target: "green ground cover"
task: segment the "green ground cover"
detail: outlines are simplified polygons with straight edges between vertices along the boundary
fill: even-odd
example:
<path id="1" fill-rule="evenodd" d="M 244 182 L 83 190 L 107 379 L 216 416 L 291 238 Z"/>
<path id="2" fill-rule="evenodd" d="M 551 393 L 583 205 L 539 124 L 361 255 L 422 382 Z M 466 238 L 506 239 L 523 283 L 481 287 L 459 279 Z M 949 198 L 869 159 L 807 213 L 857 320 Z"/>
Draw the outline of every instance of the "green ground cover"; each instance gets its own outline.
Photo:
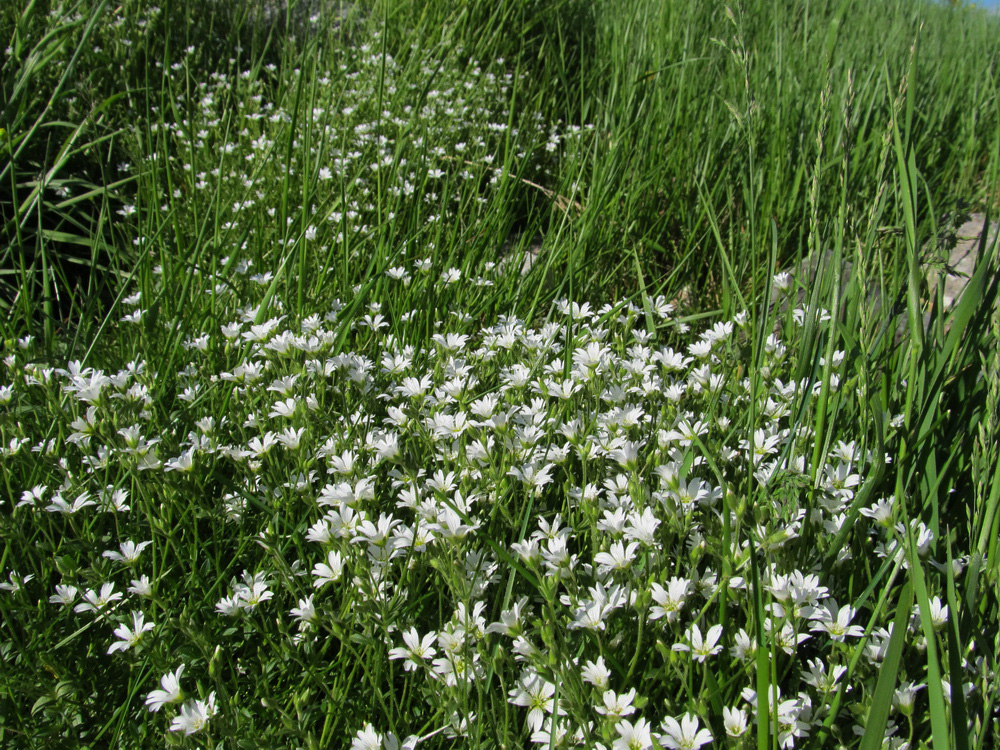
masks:
<path id="1" fill-rule="evenodd" d="M 999 34 L 996 19 L 973 8 L 897 0 L 750 0 L 740 2 L 529 0 L 292 3 L 291 8 L 174 0 L 16 0 L 0 7 L 0 331 L 4 357 L 0 375 L 0 742 L 4 747 L 545 748 L 993 748 L 997 742 L 1000 325 L 996 245 L 984 240 L 966 294 L 949 310 L 926 271 L 942 267 L 969 211 L 993 212 L 1000 194 Z"/>

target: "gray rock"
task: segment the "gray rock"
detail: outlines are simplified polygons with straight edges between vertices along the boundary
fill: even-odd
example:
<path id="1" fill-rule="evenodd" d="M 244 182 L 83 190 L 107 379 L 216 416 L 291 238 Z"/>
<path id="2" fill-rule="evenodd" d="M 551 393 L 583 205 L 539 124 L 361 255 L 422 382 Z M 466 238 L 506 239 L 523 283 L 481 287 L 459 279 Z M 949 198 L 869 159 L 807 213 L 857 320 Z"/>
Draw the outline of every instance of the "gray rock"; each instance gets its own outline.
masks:
<path id="1" fill-rule="evenodd" d="M 943 300 L 946 309 L 952 308 L 964 292 L 970 278 L 975 270 L 978 261 L 982 235 L 984 230 L 985 216 L 981 214 L 972 214 L 966 222 L 957 230 L 956 243 L 950 252 L 948 260 L 941 270 L 931 267 L 928 272 L 928 284 L 934 290 L 943 272 L 944 280 Z M 985 245 L 987 249 L 997 242 L 998 225 L 995 221 L 990 228 L 990 233 Z"/>
<path id="2" fill-rule="evenodd" d="M 985 219 L 984 214 L 972 214 L 956 231 L 946 232 L 939 238 L 936 249 L 928 248 L 924 255 L 922 267 L 931 299 L 935 299 L 939 282 L 943 282 L 942 300 L 946 312 L 955 306 L 965 290 L 978 262 Z M 807 257 L 797 266 L 787 270 L 797 283 L 797 305 L 807 305 L 817 279 L 823 277 L 833 259 L 833 252 L 828 250 L 818 260 L 813 256 Z M 872 311 L 877 315 L 887 304 L 892 306 L 892 314 L 899 317 L 896 338 L 900 339 L 908 324 L 905 297 L 888 300 L 884 289 L 872 280 L 869 284 L 868 299 L 872 304 Z M 853 270 L 852 261 L 844 261 L 841 273 L 841 289 L 847 288 Z M 990 229 L 990 234 L 985 245 L 987 249 L 996 243 L 998 226 L 995 222 Z M 931 311 L 925 305 L 924 326 L 926 331 L 931 321 Z M 778 309 L 784 312 L 787 302 Z"/>

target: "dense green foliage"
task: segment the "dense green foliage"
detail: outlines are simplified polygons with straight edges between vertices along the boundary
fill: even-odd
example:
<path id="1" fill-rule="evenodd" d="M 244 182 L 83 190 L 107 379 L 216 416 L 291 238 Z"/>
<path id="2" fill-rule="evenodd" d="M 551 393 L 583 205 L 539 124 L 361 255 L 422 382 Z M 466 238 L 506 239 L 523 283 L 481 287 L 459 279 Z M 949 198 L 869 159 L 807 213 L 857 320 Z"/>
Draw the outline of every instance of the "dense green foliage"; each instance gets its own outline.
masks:
<path id="1" fill-rule="evenodd" d="M 949 310 L 927 270 L 942 267 L 969 211 L 994 211 L 1000 191 L 999 20 L 980 10 L 904 0 L 749 0 L 738 2 L 540 0 L 240 3 L 169 0 L 17 0 L 0 6 L 0 327 L 4 364 L 0 374 L 0 744 L 11 747 L 522 747 L 695 747 L 710 740 L 720 747 L 993 747 L 999 738 L 995 685 L 1000 617 L 1000 326 L 996 243 L 985 240 L 966 294 Z"/>

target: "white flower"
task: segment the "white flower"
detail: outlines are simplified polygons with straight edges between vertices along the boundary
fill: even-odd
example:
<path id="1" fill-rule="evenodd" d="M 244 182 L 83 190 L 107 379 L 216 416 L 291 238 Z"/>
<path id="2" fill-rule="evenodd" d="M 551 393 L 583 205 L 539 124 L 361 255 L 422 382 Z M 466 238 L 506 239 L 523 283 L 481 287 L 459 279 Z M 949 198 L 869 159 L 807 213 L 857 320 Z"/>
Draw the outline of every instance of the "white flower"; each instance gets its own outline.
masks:
<path id="1" fill-rule="evenodd" d="M 628 525 L 624 531 L 626 538 L 637 541 L 645 546 L 652 546 L 655 542 L 655 533 L 657 528 L 661 522 L 653 513 L 651 509 L 646 507 L 641 514 L 636 513 L 631 514 L 628 518 Z"/>
<path id="2" fill-rule="evenodd" d="M 78 591 L 77 587 L 70 585 L 56 585 L 56 594 L 49 597 L 49 602 L 53 604 L 61 604 L 65 606 L 72 604 L 76 597 Z"/>
<path id="3" fill-rule="evenodd" d="M 814 625 L 809 629 L 814 632 L 827 632 L 833 641 L 842 641 L 847 637 L 860 637 L 864 635 L 864 628 L 857 625 L 849 625 L 856 611 L 851 605 L 840 608 L 835 600 L 831 599 L 824 603 L 825 611 L 819 610 L 812 621 Z"/>
<path id="4" fill-rule="evenodd" d="M 508 471 L 508 475 L 513 476 L 520 480 L 531 488 L 537 490 L 541 489 L 553 480 L 549 474 L 554 467 L 554 465 L 550 463 L 540 467 L 536 464 L 533 463 L 524 465 L 520 468 L 513 468 Z"/>
<path id="5" fill-rule="evenodd" d="M 78 613 L 89 611 L 94 612 L 98 612 L 112 602 L 122 599 L 123 595 L 119 592 L 114 592 L 114 583 L 109 582 L 102 585 L 101 589 L 99 594 L 92 589 L 87 590 L 84 595 L 84 601 L 77 605 L 73 610 Z"/>
<path id="6" fill-rule="evenodd" d="M 268 415 L 271 418 L 285 418 L 293 416 L 296 410 L 298 402 L 295 398 L 290 397 L 282 401 L 275 403 Z"/>
<path id="7" fill-rule="evenodd" d="M 725 729 L 728 736 L 736 738 L 741 736 L 746 732 L 748 727 L 747 723 L 748 719 L 747 713 L 743 710 L 735 707 L 723 707 L 723 716 Z"/>
<path id="8" fill-rule="evenodd" d="M 313 601 L 313 594 L 303 599 L 299 599 L 297 607 L 290 610 L 290 615 L 300 622 L 300 628 L 306 626 L 311 622 L 315 621 L 317 614 Z"/>
<path id="9" fill-rule="evenodd" d="M 510 703 L 519 706 L 529 708 L 526 720 L 532 732 L 538 731 L 542 726 L 546 713 L 552 713 L 554 705 L 555 684 L 545 680 L 536 673 L 527 672 L 522 676 L 517 688 L 510 691 Z M 562 714 L 564 710 L 560 709 L 558 713 Z"/>
<path id="10" fill-rule="evenodd" d="M 610 718 L 619 718 L 630 715 L 635 712 L 636 708 L 632 705 L 636 695 L 634 688 L 625 693 L 621 694 L 617 694 L 612 690 L 608 690 L 603 693 L 602 698 L 603 706 L 595 706 L 594 710 L 599 714 L 604 715 Z"/>
<path id="11" fill-rule="evenodd" d="M 188 701 L 182 706 L 179 714 L 173 718 L 169 731 L 183 731 L 187 736 L 203 729 L 208 720 L 217 714 L 214 691 L 209 696 L 207 701 L 195 700 Z"/>
<path id="12" fill-rule="evenodd" d="M 908 681 L 901 684 L 899 688 L 895 691 L 892 700 L 892 705 L 905 715 L 908 716 L 912 714 L 914 707 L 917 693 L 922 689 L 926 687 L 924 684 L 916 684 Z"/>
<path id="13" fill-rule="evenodd" d="M 812 637 L 807 634 L 796 632 L 795 627 L 790 621 L 784 621 L 780 628 L 776 632 L 774 629 L 774 624 L 770 618 L 765 618 L 764 627 L 765 631 L 771 636 L 775 644 L 787 654 L 793 655 L 798 645 Z"/>
<path id="14" fill-rule="evenodd" d="M 949 609 L 947 605 L 944 605 L 939 597 L 935 596 L 929 603 L 929 616 L 932 626 L 935 631 L 940 631 L 948 621 Z M 919 606 L 915 605 L 914 608 L 915 614 L 922 619 L 920 613 Z"/>
<path id="15" fill-rule="evenodd" d="M 630 542 L 627 547 L 620 541 L 612 543 L 609 552 L 602 552 L 595 555 L 594 561 L 599 567 L 599 573 L 605 573 L 625 569 L 634 561 L 639 545 L 637 542 Z"/>
<path id="16" fill-rule="evenodd" d="M 710 731 L 706 728 L 699 729 L 699 722 L 697 717 L 686 713 L 679 722 L 671 717 L 665 718 L 662 723 L 663 734 L 659 735 L 658 740 L 664 747 L 673 750 L 695 750 L 712 741 L 713 737 Z"/>
<path id="17" fill-rule="evenodd" d="M 374 726 L 370 723 L 366 723 L 364 727 L 358 731 L 352 741 L 351 750 L 382 750 L 382 736 L 374 730 Z"/>
<path id="18" fill-rule="evenodd" d="M 51 499 L 50 504 L 44 509 L 49 512 L 58 512 L 69 515 L 74 514 L 86 507 L 96 505 L 96 502 L 90 499 L 89 492 L 83 490 L 74 500 L 71 505 L 64 499 L 61 494 L 57 492 Z"/>
<path id="19" fill-rule="evenodd" d="M 34 578 L 33 573 L 23 577 L 13 570 L 9 575 L 9 582 L 0 583 L 0 589 L 12 592 L 20 591 L 23 585 Z"/>
<path id="20" fill-rule="evenodd" d="M 613 742 L 613 750 L 644 750 L 653 747 L 653 740 L 651 735 L 650 726 L 645 718 L 640 718 L 634 725 L 626 719 L 620 721 L 614 726 L 619 736 Z"/>
<path id="21" fill-rule="evenodd" d="M 234 589 L 234 595 L 240 607 L 251 610 L 261 603 L 273 598 L 273 592 L 269 590 L 269 585 L 263 573 L 258 573 L 251 577 L 248 573 L 244 572 L 244 583 L 237 585 Z"/>
<path id="22" fill-rule="evenodd" d="M 33 506 L 37 505 L 43 500 L 43 496 L 48 488 L 43 485 L 36 485 L 30 490 L 26 490 L 22 491 L 21 498 L 16 507 L 29 506 Z"/>
<path id="23" fill-rule="evenodd" d="M 238 596 L 233 595 L 228 597 L 224 597 L 218 601 L 215 607 L 218 613 L 227 616 L 235 616 L 241 612 L 241 602 Z"/>
<path id="24" fill-rule="evenodd" d="M 684 605 L 690 589 L 690 580 L 674 577 L 667 583 L 669 588 L 665 589 L 657 583 L 652 583 L 652 600 L 657 603 L 650 608 L 649 619 L 653 620 L 666 617 L 668 622 L 675 622 L 678 618 L 680 612 Z"/>
<path id="25" fill-rule="evenodd" d="M 611 674 L 602 657 L 598 657 L 597 662 L 587 661 L 581 672 L 581 676 L 584 681 L 593 685 L 599 689 L 603 690 L 607 690 Z"/>
<path id="26" fill-rule="evenodd" d="M 173 672 L 165 675 L 160 679 L 161 689 L 152 690 L 147 696 L 145 702 L 151 712 L 156 712 L 165 705 L 177 702 L 182 699 L 183 694 L 179 684 L 179 680 L 185 668 L 183 663 Z"/>
<path id="27" fill-rule="evenodd" d="M 730 649 L 730 653 L 733 658 L 740 660 L 752 659 L 756 652 L 756 639 L 750 637 L 742 627 L 734 638 L 734 644 Z"/>
<path id="28" fill-rule="evenodd" d="M 401 744 L 399 740 L 391 731 L 383 735 L 376 732 L 372 724 L 366 722 L 365 726 L 356 734 L 352 741 L 351 750 L 413 750 L 421 739 L 413 735 L 406 737 Z M 427 739 L 443 730 L 442 728 L 422 738 Z"/>
<path id="29" fill-rule="evenodd" d="M 287 450 L 297 450 L 299 447 L 306 428 L 301 427 L 297 429 L 288 427 L 280 433 L 276 434 L 275 440 L 283 445 Z"/>
<path id="30" fill-rule="evenodd" d="M 340 553 L 336 551 L 329 551 L 327 558 L 327 563 L 319 563 L 314 566 L 312 573 L 316 578 L 313 584 L 314 588 L 319 588 L 330 582 L 338 580 L 342 574 L 343 568 L 343 562 Z"/>
<path id="31" fill-rule="evenodd" d="M 847 667 L 842 665 L 834 665 L 831 671 L 827 671 L 826 663 L 819 659 L 806 661 L 810 669 L 807 675 L 803 670 L 801 677 L 803 681 L 819 690 L 826 692 L 831 692 L 836 686 L 839 680 L 847 671 Z"/>
<path id="32" fill-rule="evenodd" d="M 888 498 L 881 498 L 872 505 L 866 508 L 861 508 L 858 512 L 862 515 L 871 518 L 877 523 L 883 527 L 888 528 L 891 522 L 893 507 L 895 499 L 893 496 Z"/>
<path id="33" fill-rule="evenodd" d="M 433 647 L 437 637 L 436 633 L 430 631 L 421 639 L 414 627 L 403 633 L 404 647 L 395 647 L 388 652 L 390 660 L 404 659 L 404 671 L 412 671 L 417 669 L 422 661 L 433 659 L 437 652 Z"/>
<path id="34" fill-rule="evenodd" d="M 708 631 L 704 639 L 697 624 L 693 624 L 685 633 L 688 644 L 681 643 L 672 645 L 673 651 L 691 651 L 695 661 L 704 662 L 708 656 L 714 655 L 720 652 L 722 647 L 718 642 L 723 630 L 721 625 L 713 625 Z"/>
<path id="35" fill-rule="evenodd" d="M 194 449 L 192 448 L 185 451 L 178 457 L 167 460 L 164 466 L 164 471 L 176 471 L 182 473 L 190 472 L 194 467 Z"/>
<path id="36" fill-rule="evenodd" d="M 103 552 L 102 556 L 116 562 L 127 564 L 131 564 L 137 561 L 139 556 L 144 549 L 153 543 L 150 541 L 144 541 L 136 544 L 129 540 L 120 544 L 119 548 L 120 552 L 109 550 Z"/>
<path id="37" fill-rule="evenodd" d="M 132 612 L 133 625 L 131 629 L 124 623 L 114 630 L 115 636 L 120 639 L 112 644 L 108 649 L 107 653 L 110 654 L 116 651 L 126 651 L 131 647 L 137 645 L 141 639 L 143 634 L 153 629 L 154 625 L 153 621 L 145 622 L 143 613 L 136 611 Z"/>
<path id="38" fill-rule="evenodd" d="M 538 561 L 541 555 L 538 539 L 534 538 L 511 544 L 511 548 L 519 557 L 522 561 L 529 564 Z"/>
<path id="39" fill-rule="evenodd" d="M 128 587 L 127 592 L 141 597 L 149 597 L 153 594 L 151 583 L 148 576 L 144 575 L 137 579 L 133 579 L 130 586 Z"/>

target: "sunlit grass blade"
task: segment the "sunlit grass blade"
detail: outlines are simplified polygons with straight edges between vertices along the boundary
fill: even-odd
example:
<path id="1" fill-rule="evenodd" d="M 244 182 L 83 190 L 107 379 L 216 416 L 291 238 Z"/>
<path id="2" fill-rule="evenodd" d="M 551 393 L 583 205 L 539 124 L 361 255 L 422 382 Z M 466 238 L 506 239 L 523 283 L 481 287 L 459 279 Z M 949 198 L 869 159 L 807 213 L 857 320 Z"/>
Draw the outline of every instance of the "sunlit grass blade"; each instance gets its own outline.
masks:
<path id="1" fill-rule="evenodd" d="M 938 655 L 937 638 L 935 630 L 932 624 L 931 608 L 921 561 L 917 554 L 910 520 L 905 503 L 901 501 L 905 533 L 900 540 L 909 562 L 910 582 L 913 587 L 921 623 L 921 628 L 926 640 L 927 685 L 931 725 L 931 735 L 934 748 L 948 748 L 951 743 L 951 734 L 947 718 L 947 711 L 942 684 L 941 666 Z M 953 686 L 953 690 L 962 690 L 962 685 Z"/>
<path id="2" fill-rule="evenodd" d="M 877 750 L 883 746 L 884 736 L 894 693 L 913 602 L 913 586 L 908 580 L 900 592 L 893 621 L 893 628 L 888 648 L 879 673 L 859 750 Z"/>

